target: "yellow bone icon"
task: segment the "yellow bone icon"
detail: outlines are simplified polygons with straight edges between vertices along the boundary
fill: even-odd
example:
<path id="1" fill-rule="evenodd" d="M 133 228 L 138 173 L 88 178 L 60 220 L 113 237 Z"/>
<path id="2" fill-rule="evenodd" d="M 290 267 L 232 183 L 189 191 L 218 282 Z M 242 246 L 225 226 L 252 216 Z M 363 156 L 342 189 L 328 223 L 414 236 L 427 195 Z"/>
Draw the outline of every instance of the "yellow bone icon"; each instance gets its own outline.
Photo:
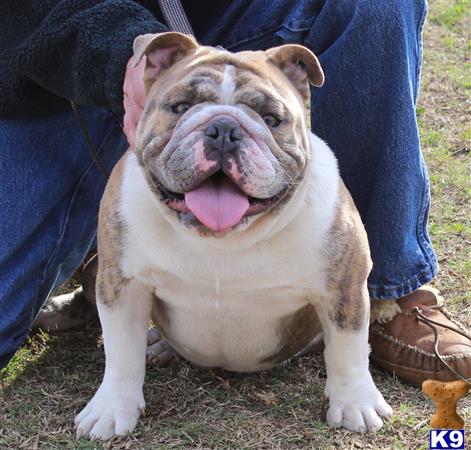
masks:
<path id="1" fill-rule="evenodd" d="M 422 391 L 427 396 L 436 404 L 436 411 L 430 422 L 431 428 L 452 429 L 463 429 L 464 425 L 464 421 L 456 412 L 457 402 L 467 394 L 470 388 L 469 384 L 464 381 L 442 382 L 435 380 L 425 380 L 422 385 Z"/>

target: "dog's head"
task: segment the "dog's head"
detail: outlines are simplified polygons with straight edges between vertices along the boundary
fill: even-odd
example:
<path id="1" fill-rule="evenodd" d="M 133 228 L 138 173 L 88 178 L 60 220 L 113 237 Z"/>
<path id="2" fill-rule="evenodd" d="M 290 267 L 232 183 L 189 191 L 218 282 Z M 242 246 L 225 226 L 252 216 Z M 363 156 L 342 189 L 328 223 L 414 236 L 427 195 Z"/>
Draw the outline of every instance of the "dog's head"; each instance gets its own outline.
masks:
<path id="1" fill-rule="evenodd" d="M 306 125 L 307 105 L 309 101 L 309 83 L 320 87 L 323 82 L 323 74 L 317 58 L 307 48 L 297 45 L 286 45 L 265 51 L 232 53 L 220 48 L 200 46 L 191 37 L 178 33 L 171 32 L 157 35 L 145 35 L 137 37 L 134 47 L 137 58 L 146 57 L 145 80 L 147 98 L 146 105 L 138 127 L 136 139 L 136 152 L 145 172 L 149 185 L 164 204 L 164 212 L 168 217 L 196 230 L 201 234 L 221 236 L 231 230 L 245 229 L 259 218 L 283 207 L 302 178 L 309 158 L 310 147 Z"/>

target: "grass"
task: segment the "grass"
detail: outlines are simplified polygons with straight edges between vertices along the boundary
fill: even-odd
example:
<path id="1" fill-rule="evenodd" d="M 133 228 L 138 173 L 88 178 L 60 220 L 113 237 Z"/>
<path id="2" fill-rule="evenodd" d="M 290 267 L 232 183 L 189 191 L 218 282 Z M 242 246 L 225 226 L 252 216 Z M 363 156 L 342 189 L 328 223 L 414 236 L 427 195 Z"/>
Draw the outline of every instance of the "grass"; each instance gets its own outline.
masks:
<path id="1" fill-rule="evenodd" d="M 438 0 L 431 2 L 428 23 L 425 32 L 425 43 L 422 87 L 418 110 L 424 154 L 428 164 L 433 198 L 430 219 L 430 232 L 441 264 L 441 274 L 434 283 L 450 300 L 447 304 L 465 321 L 469 322 L 471 303 L 471 266 L 470 262 L 471 226 L 470 216 L 471 194 L 471 133 L 470 129 L 471 115 L 471 73 L 469 40 L 471 27 L 470 0 L 451 1 Z"/>
<path id="2" fill-rule="evenodd" d="M 373 368 L 373 377 L 395 411 L 395 415 L 378 434 L 361 436 L 342 430 L 329 430 L 324 423 L 325 405 L 321 396 L 326 376 L 322 358 L 304 358 L 266 373 L 239 375 L 217 370 L 201 370 L 181 360 L 166 369 L 149 368 L 146 378 L 147 415 L 131 436 L 102 444 L 85 440 L 75 441 L 73 434 L 73 417 L 93 394 L 101 379 L 104 365 L 103 351 L 97 329 L 90 327 L 60 335 L 39 334 L 31 337 L 0 376 L 0 449 L 149 449 L 194 448 L 275 449 L 279 448 L 404 449 L 428 449 L 428 421 L 433 409 L 419 390 L 405 385 Z M 418 113 L 424 153 L 429 169 L 433 200 L 430 219 L 430 229 L 442 271 L 433 284 L 444 293 L 449 308 L 467 325 L 471 325 L 471 165 L 470 146 L 471 100 L 469 31 L 471 27 L 468 1 L 432 0 L 425 29 L 424 60 Z M 471 421 L 471 402 L 468 397 L 460 403 L 460 411 L 469 425 Z"/>

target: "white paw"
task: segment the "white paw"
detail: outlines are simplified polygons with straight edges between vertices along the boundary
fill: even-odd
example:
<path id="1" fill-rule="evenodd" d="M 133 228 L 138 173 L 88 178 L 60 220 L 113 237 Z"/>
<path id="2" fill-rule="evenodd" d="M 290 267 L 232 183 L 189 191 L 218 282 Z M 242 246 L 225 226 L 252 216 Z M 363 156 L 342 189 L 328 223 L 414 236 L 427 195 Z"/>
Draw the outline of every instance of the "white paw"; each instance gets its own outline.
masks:
<path id="1" fill-rule="evenodd" d="M 383 424 L 383 419 L 388 419 L 392 416 L 393 410 L 385 401 L 383 397 L 376 387 L 371 379 L 360 382 L 342 383 L 328 380 L 326 386 L 326 394 L 329 399 L 329 407 L 326 418 L 329 426 L 334 427 L 343 427 L 351 431 L 362 433 L 379 431 Z"/>
<path id="2" fill-rule="evenodd" d="M 117 384 L 103 383 L 98 390 L 95 395 L 87 405 L 75 418 L 76 435 L 77 439 L 81 437 L 89 437 L 93 439 L 107 440 L 116 435 L 123 436 L 133 431 L 140 416 L 144 413 L 145 403 L 141 389 Z"/>

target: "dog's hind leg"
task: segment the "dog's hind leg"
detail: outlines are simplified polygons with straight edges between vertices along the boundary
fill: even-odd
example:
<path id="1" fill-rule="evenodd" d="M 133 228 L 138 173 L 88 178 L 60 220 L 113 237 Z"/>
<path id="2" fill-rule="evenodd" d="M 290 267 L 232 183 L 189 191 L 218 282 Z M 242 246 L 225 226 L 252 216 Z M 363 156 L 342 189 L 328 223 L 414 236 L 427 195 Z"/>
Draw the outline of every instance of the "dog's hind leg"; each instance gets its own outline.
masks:
<path id="1" fill-rule="evenodd" d="M 171 362 L 177 357 L 177 353 L 175 351 L 168 342 L 161 334 L 156 328 L 150 328 L 148 335 L 146 356 L 147 358 L 147 363 L 152 366 L 159 367 L 163 367 L 167 365 Z"/>
<path id="2" fill-rule="evenodd" d="M 98 263 L 97 255 L 94 255 L 79 269 L 75 273 L 73 278 L 83 286 L 69 293 L 50 297 L 40 310 L 32 325 L 32 330 L 41 329 L 48 332 L 60 332 L 83 326 L 89 323 L 96 323 L 98 320 L 98 315 L 95 303 L 95 286 Z"/>

